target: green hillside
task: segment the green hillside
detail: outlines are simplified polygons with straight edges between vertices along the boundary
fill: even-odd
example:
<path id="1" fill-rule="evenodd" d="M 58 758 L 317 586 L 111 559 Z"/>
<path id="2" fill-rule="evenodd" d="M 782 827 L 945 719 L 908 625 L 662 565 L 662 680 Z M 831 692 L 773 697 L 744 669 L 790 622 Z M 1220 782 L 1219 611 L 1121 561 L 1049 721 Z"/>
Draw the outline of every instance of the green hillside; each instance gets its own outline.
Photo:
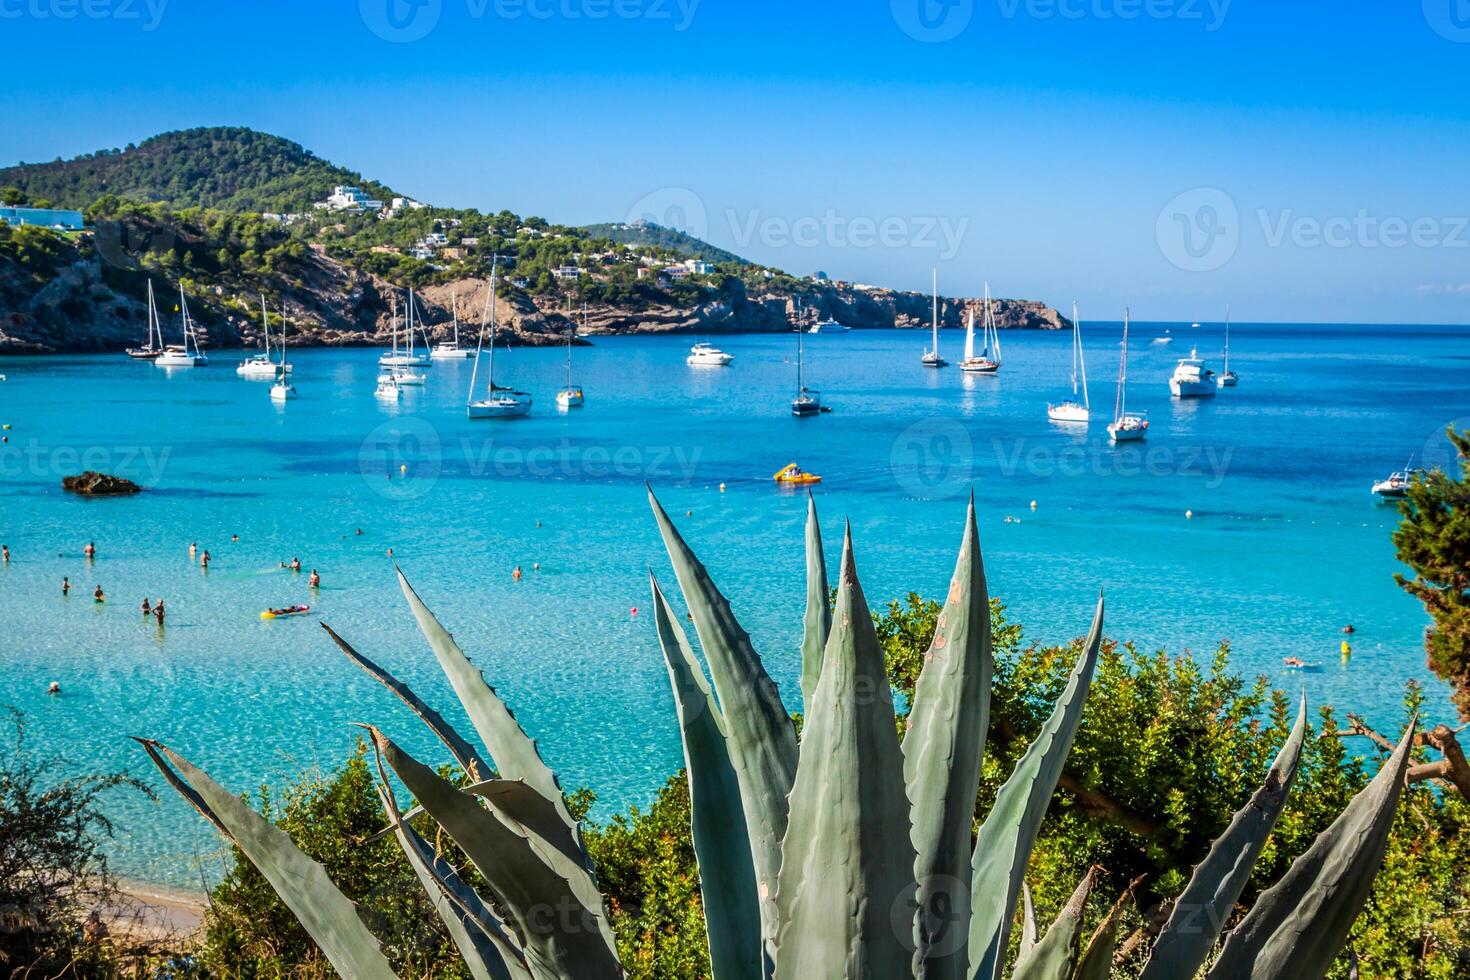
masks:
<path id="1" fill-rule="evenodd" d="M 321 159 L 297 143 L 243 127 L 190 129 L 162 134 L 123 149 L 103 150 L 69 160 L 41 164 L 27 163 L 0 169 L 0 188 L 15 187 L 29 202 L 46 201 L 58 207 L 85 208 L 106 194 L 144 202 L 163 203 L 175 208 L 205 207 L 228 211 L 297 212 L 326 197 L 340 183 L 360 186 L 373 196 L 384 200 L 395 194 L 390 188 Z"/>
<path id="2" fill-rule="evenodd" d="M 651 223 L 646 222 L 641 224 L 609 223 L 587 225 L 582 228 L 593 238 L 606 239 L 618 244 L 629 245 L 651 245 L 666 249 L 685 258 L 700 258 L 713 263 L 736 263 L 748 265 L 748 261 L 735 254 L 712 245 L 700 239 L 679 231 Z"/>

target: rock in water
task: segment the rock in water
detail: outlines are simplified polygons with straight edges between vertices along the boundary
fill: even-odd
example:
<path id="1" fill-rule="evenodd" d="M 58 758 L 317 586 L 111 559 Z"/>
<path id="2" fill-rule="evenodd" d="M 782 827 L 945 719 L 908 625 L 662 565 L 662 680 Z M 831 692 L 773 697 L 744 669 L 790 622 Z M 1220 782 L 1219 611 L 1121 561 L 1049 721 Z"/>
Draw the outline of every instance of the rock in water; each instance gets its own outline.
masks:
<path id="1" fill-rule="evenodd" d="M 62 481 L 63 490 L 85 495 L 108 496 L 137 494 L 142 489 L 139 485 L 129 480 L 93 471 L 87 471 L 79 475 L 64 477 Z"/>

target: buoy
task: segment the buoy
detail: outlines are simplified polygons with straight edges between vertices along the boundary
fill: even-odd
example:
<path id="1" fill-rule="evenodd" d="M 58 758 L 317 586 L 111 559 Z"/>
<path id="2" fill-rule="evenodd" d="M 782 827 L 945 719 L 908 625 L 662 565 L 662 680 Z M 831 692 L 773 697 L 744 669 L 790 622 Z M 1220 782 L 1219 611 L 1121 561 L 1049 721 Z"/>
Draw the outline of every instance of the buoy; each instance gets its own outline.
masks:
<path id="1" fill-rule="evenodd" d="M 407 464 L 400 464 L 400 475 L 406 475 L 407 471 Z"/>
<path id="2" fill-rule="evenodd" d="M 538 561 L 533 564 L 533 571 L 539 571 L 540 566 Z"/>
<path id="3" fill-rule="evenodd" d="M 726 491 L 726 484 L 722 482 L 719 487 L 719 491 L 722 493 Z"/>
<path id="4" fill-rule="evenodd" d="M 638 607 L 633 606 L 630 611 L 631 615 L 635 616 L 638 615 L 639 611 Z"/>
<path id="5" fill-rule="evenodd" d="M 686 516 L 688 517 L 692 517 L 692 510 L 687 510 L 686 512 Z"/>
<path id="6" fill-rule="evenodd" d="M 1340 648 L 1343 656 L 1349 656 L 1351 653 L 1351 647 L 1348 641 L 1344 640 L 1341 644 Z"/>
<path id="7" fill-rule="evenodd" d="M 1033 499 L 1030 503 L 1030 509 L 1034 511 L 1036 510 L 1038 505 L 1036 500 Z"/>
<path id="8" fill-rule="evenodd" d="M 1193 519 L 1193 514 L 1192 510 L 1186 510 L 1185 515 L 1186 519 Z"/>

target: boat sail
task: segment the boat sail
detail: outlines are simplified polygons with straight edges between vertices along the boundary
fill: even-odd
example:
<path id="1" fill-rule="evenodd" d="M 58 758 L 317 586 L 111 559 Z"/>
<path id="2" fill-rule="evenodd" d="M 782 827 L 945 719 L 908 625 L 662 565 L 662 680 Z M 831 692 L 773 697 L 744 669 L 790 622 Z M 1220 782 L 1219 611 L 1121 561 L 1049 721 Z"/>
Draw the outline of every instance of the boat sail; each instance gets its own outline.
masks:
<path id="1" fill-rule="evenodd" d="M 188 310 L 183 283 L 180 282 L 180 312 L 184 341 L 183 345 L 168 345 L 164 350 L 153 362 L 157 367 L 194 367 L 207 365 L 207 357 L 199 350 L 197 337 Z"/>
<path id="2" fill-rule="evenodd" d="M 580 385 L 572 384 L 572 341 L 577 337 L 577 321 L 571 317 L 572 298 L 567 296 L 567 386 L 556 393 L 556 404 L 562 408 L 581 408 L 588 400 Z M 585 331 L 587 325 L 587 303 L 582 303 L 582 326 Z"/>
<path id="3" fill-rule="evenodd" d="M 1115 408 L 1114 421 L 1107 427 L 1112 443 L 1145 439 L 1149 425 L 1146 413 L 1129 413 L 1126 400 L 1129 320 L 1129 312 L 1125 307 L 1125 316 Z"/>
<path id="4" fill-rule="evenodd" d="M 979 356 L 974 356 L 972 336 L 967 336 L 967 345 L 966 356 L 960 366 L 965 373 L 996 374 L 1001 366 L 1001 360 L 999 336 L 994 320 L 988 282 L 984 285 L 984 313 L 982 331 L 983 350 Z"/>
<path id="5" fill-rule="evenodd" d="M 1072 385 L 1072 398 L 1048 405 L 1048 417 L 1053 421 L 1087 423 L 1090 418 L 1090 402 L 1088 397 L 1084 354 L 1080 333 L 1080 322 L 1077 305 L 1073 302 L 1072 361 L 1071 381 Z M 1081 402 L 1077 401 L 1080 392 Z"/>
<path id="6" fill-rule="evenodd" d="M 932 348 L 925 351 L 921 359 L 922 365 L 932 368 L 940 368 L 948 366 L 948 362 L 938 352 L 938 328 L 937 268 L 932 273 L 932 311 L 931 318 L 932 340 Z"/>
<path id="7" fill-rule="evenodd" d="M 493 367 L 495 348 L 496 319 L 495 310 L 498 263 L 498 255 L 492 258 L 492 273 L 477 346 L 466 409 L 468 419 L 501 419 L 522 417 L 529 413 L 532 403 L 531 396 L 527 393 L 500 386 L 495 383 Z M 485 399 L 476 401 L 474 397 L 481 354 L 484 349 L 487 320 L 489 331 L 490 346 L 487 365 L 488 386 Z"/>
<path id="8" fill-rule="evenodd" d="M 141 360 L 152 360 L 160 356 L 163 351 L 162 331 L 158 316 L 151 279 L 147 283 L 147 326 L 148 334 L 144 347 L 127 348 L 126 352 L 129 357 Z"/>
<path id="9" fill-rule="evenodd" d="M 1230 329 L 1230 313 L 1228 305 L 1226 311 L 1223 357 L 1223 372 L 1217 376 L 1216 382 L 1219 387 L 1235 387 L 1238 383 L 1238 375 L 1230 367 L 1230 347 L 1229 343 Z"/>

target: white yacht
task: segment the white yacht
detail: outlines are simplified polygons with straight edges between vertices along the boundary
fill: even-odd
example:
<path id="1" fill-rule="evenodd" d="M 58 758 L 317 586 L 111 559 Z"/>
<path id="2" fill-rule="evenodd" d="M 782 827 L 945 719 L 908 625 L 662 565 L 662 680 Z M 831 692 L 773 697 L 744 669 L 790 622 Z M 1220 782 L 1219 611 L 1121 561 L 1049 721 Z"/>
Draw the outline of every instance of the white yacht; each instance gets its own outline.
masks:
<path id="1" fill-rule="evenodd" d="M 977 356 L 974 351 L 973 312 L 971 312 L 966 335 L 965 355 L 960 364 L 961 370 L 966 373 L 987 374 L 996 374 L 1001 366 L 1000 344 L 998 330 L 995 324 L 987 281 L 984 287 L 984 317 L 982 331 L 982 353 Z"/>
<path id="2" fill-rule="evenodd" d="M 1130 413 L 1127 408 L 1126 398 L 1127 390 L 1127 368 L 1129 321 L 1129 312 L 1125 307 L 1125 316 L 1115 408 L 1114 421 L 1108 425 L 1109 436 L 1113 443 L 1142 440 L 1146 437 L 1149 425 L 1146 413 Z"/>
<path id="3" fill-rule="evenodd" d="M 933 368 L 941 368 L 947 366 L 949 362 L 940 355 L 938 349 L 938 328 L 937 269 L 932 272 L 933 281 L 932 294 L 932 315 L 931 319 L 932 339 L 932 347 L 924 352 L 921 358 L 921 364 L 926 367 Z"/>
<path id="4" fill-rule="evenodd" d="M 1205 362 L 1198 356 L 1197 348 L 1192 348 L 1189 357 L 1179 359 L 1169 382 L 1170 389 L 1175 399 L 1211 397 L 1216 393 L 1215 374 L 1205 366 Z"/>
<path id="5" fill-rule="evenodd" d="M 505 419 L 523 417 L 529 413 L 532 403 L 532 397 L 527 393 L 500 386 L 495 383 L 493 369 L 496 325 L 495 310 L 498 256 L 492 260 L 492 274 L 485 312 L 482 316 L 482 322 L 466 408 L 468 419 Z M 487 320 L 489 329 L 490 345 L 487 368 L 488 382 L 485 399 L 475 400 L 474 395 L 477 385 L 477 378 L 480 356 L 483 351 Z"/>
<path id="6" fill-rule="evenodd" d="M 144 347 L 127 348 L 126 353 L 131 358 L 141 360 L 154 360 L 163 353 L 163 345 L 161 323 L 158 316 L 151 279 L 147 283 L 147 301 L 148 335 Z"/>
<path id="7" fill-rule="evenodd" d="M 1230 367 L 1230 348 L 1229 344 L 1230 324 L 1229 306 L 1227 306 L 1226 314 L 1223 356 L 1224 356 L 1223 369 L 1217 378 L 1217 386 L 1222 387 L 1235 387 L 1238 383 L 1238 375 Z"/>
<path id="8" fill-rule="evenodd" d="M 270 354 L 268 313 L 264 293 L 261 297 L 262 315 L 262 333 L 264 345 L 263 353 L 252 355 L 241 362 L 237 368 L 237 375 L 249 379 L 273 379 L 277 377 L 278 366 Z"/>
<path id="9" fill-rule="evenodd" d="M 686 363 L 691 366 L 728 366 L 733 360 L 733 355 L 729 354 L 706 342 L 694 344 L 686 358 Z"/>
<path id="10" fill-rule="evenodd" d="M 1074 301 L 1073 307 L 1072 356 L 1072 396 L 1057 403 L 1048 404 L 1048 418 L 1053 421 L 1068 423 L 1088 423 L 1090 419 L 1090 402 L 1088 397 L 1084 355 L 1080 333 L 1080 323 L 1077 306 Z M 1080 393 L 1081 402 L 1077 401 Z"/>
<path id="11" fill-rule="evenodd" d="M 162 353 L 152 361 L 157 366 L 170 368 L 183 367 L 195 367 L 208 365 L 207 357 L 199 350 L 197 337 L 189 313 L 182 283 L 180 283 L 180 310 L 184 341 L 183 345 L 167 345 Z"/>
<path id="12" fill-rule="evenodd" d="M 287 328 L 286 319 L 283 313 L 282 318 L 282 335 L 280 343 L 280 360 L 276 367 L 275 379 L 270 391 L 270 396 L 273 401 L 282 402 L 297 398 L 297 391 L 290 381 L 291 366 L 287 360 L 286 333 Z"/>
<path id="13" fill-rule="evenodd" d="M 585 394 L 583 388 L 573 383 L 572 366 L 572 350 L 576 329 L 576 323 L 569 317 L 570 327 L 568 332 L 567 349 L 567 376 L 566 385 L 557 393 L 556 398 L 557 405 L 561 408 L 566 409 L 583 406 L 585 402 Z M 587 316 L 586 304 L 584 302 L 583 315 L 583 322 L 585 327 Z"/>
<path id="14" fill-rule="evenodd" d="M 838 321 L 829 317 L 829 318 L 818 322 L 811 327 L 808 332 L 811 334 L 832 334 L 849 332 L 850 328 L 842 324 Z"/>
<path id="15" fill-rule="evenodd" d="M 414 323 L 414 294 L 411 288 L 408 294 L 408 302 L 405 319 L 407 343 L 406 351 L 400 350 L 398 338 L 396 310 L 393 319 L 393 349 L 389 352 L 384 352 L 379 359 L 380 366 L 389 367 L 421 367 L 430 365 L 432 360 L 428 353 L 419 353 L 415 351 Z"/>
<path id="16" fill-rule="evenodd" d="M 457 309 L 457 294 L 452 294 L 453 336 L 452 342 L 436 344 L 430 351 L 430 360 L 452 360 L 467 359 L 474 356 L 474 351 L 460 346 L 459 327 Z"/>
<path id="17" fill-rule="evenodd" d="M 1372 493 L 1381 499 L 1390 500 L 1399 500 L 1405 498 L 1414 478 L 1421 473 L 1421 469 L 1409 468 L 1403 471 L 1394 472 L 1388 478 L 1375 482 L 1372 486 Z"/>
<path id="18" fill-rule="evenodd" d="M 381 400 L 392 401 L 398 401 L 401 397 L 401 388 L 391 375 L 379 377 L 375 391 L 375 397 Z"/>

